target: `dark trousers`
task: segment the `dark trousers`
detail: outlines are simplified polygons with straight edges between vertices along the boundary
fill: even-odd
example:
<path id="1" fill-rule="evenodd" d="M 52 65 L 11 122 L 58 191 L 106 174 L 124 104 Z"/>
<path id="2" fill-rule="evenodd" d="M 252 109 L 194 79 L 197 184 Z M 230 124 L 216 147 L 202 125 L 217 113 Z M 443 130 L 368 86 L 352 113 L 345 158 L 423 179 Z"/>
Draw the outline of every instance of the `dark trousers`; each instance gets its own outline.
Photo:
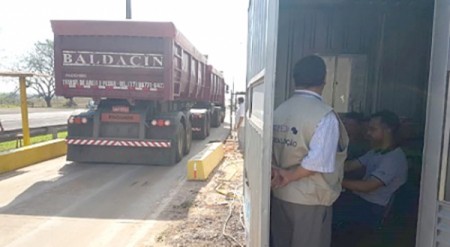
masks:
<path id="1" fill-rule="evenodd" d="M 313 206 L 296 204 L 280 200 L 276 198 L 272 197 L 271 204 L 271 247 L 329 247 L 331 239 L 331 230 L 332 208 L 328 206 Z"/>
<path id="2" fill-rule="evenodd" d="M 333 219 L 332 228 L 333 234 L 332 238 L 333 246 L 351 246 L 366 234 L 373 232 L 379 227 L 384 213 L 385 207 L 371 203 L 350 192 L 343 192 L 333 206 Z"/>

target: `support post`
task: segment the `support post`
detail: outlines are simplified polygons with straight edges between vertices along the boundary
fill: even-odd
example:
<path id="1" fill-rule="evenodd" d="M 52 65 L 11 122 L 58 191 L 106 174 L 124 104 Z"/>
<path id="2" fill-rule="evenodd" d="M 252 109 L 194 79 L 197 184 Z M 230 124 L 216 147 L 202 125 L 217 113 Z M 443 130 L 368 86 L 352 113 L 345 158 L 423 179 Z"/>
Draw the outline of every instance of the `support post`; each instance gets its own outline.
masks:
<path id="1" fill-rule="evenodd" d="M 29 146 L 31 143 L 30 138 L 30 134 L 28 116 L 27 96 L 26 93 L 26 77 L 24 76 L 20 76 L 20 90 L 21 106 L 22 126 L 23 136 L 24 146 Z"/>
<path id="2" fill-rule="evenodd" d="M 126 19 L 131 19 L 132 17 L 131 4 L 131 0 L 126 0 Z"/>

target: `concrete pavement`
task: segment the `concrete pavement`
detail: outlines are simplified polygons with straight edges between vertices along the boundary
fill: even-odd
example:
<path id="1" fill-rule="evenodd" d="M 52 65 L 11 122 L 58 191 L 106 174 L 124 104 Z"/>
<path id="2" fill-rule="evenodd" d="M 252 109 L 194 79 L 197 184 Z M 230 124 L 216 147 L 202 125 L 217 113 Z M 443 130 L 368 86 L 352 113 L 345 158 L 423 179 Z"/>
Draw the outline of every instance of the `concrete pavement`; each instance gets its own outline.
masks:
<path id="1" fill-rule="evenodd" d="M 171 198 L 186 183 L 186 163 L 188 159 L 203 149 L 206 143 L 212 140 L 224 139 L 228 133 L 229 128 L 220 127 L 216 129 L 211 129 L 211 136 L 203 141 L 194 141 L 190 155 L 174 166 L 150 166 L 99 164 L 79 164 L 66 162 L 64 157 L 49 161 L 0 176 L 0 246 L 136 246 L 154 226 L 155 222 L 169 220 L 160 217 L 159 213 L 167 206 Z"/>

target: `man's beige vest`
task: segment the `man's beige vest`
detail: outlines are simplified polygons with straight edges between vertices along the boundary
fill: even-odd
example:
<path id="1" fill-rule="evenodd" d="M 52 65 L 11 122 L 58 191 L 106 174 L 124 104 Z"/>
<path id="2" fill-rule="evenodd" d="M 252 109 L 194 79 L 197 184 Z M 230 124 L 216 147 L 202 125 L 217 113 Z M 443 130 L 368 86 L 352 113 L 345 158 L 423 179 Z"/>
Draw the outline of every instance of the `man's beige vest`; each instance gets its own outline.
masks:
<path id="1" fill-rule="evenodd" d="M 303 159 L 309 153 L 309 145 L 316 128 L 324 116 L 333 111 L 330 106 L 326 105 L 321 99 L 312 95 L 302 94 L 296 94 L 277 108 L 274 114 L 274 120 L 273 153 L 275 165 L 285 168 L 293 168 L 298 167 Z M 279 199 L 293 203 L 305 205 L 323 205 L 328 206 L 332 205 L 339 196 L 341 191 L 341 184 L 343 177 L 344 162 L 346 158 L 348 139 L 347 133 L 340 119 L 340 135 L 339 142 L 336 152 L 336 158 L 335 171 L 332 173 L 317 173 L 313 175 L 290 183 L 285 187 L 273 190 L 273 195 Z"/>

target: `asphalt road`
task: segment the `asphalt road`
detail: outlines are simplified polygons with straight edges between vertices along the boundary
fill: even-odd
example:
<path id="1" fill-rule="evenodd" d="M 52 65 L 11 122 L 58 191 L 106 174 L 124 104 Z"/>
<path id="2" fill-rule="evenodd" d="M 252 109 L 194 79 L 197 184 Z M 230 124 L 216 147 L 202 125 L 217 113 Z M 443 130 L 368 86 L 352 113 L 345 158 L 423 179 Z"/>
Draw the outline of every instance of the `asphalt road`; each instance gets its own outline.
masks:
<path id="1" fill-rule="evenodd" d="M 82 164 L 67 162 L 63 157 L 5 174 L 0 176 L 0 246 L 62 246 L 66 247 L 77 246 L 140 246 L 145 237 L 152 229 L 156 222 L 169 220 L 160 216 L 160 212 L 169 204 L 172 197 L 186 182 L 186 163 L 188 159 L 203 149 L 209 141 L 224 139 L 229 131 L 229 127 L 224 125 L 218 129 L 211 129 L 211 135 L 208 139 L 201 141 L 194 141 L 190 155 L 174 166 L 151 166 L 100 164 Z"/>
<path id="2" fill-rule="evenodd" d="M 35 109 L 31 108 L 29 111 L 29 120 L 30 128 L 41 127 L 55 125 L 59 125 L 66 124 L 69 117 L 76 110 L 56 109 Z M 0 109 L 0 120 L 5 130 L 13 130 L 22 128 L 22 121 L 20 111 L 19 109 Z"/>

